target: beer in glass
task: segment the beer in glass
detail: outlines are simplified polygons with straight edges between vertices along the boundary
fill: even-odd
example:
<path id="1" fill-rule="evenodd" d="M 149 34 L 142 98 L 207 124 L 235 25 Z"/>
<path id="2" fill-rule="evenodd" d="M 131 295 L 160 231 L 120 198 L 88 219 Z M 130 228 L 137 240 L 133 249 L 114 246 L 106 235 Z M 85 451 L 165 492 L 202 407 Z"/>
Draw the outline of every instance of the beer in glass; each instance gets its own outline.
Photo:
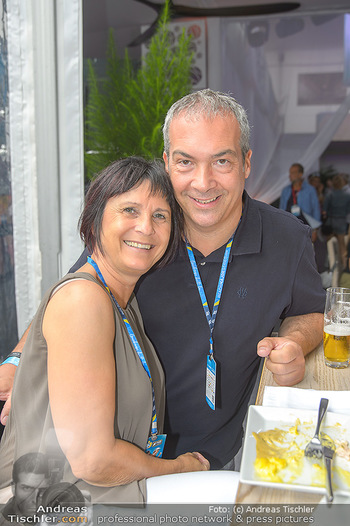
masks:
<path id="1" fill-rule="evenodd" d="M 327 366 L 335 368 L 344 368 L 348 366 L 350 362 L 350 289 L 337 287 L 332 287 L 327 289 L 326 294 L 326 301 L 324 317 L 324 336 L 323 341 L 325 361 Z"/>

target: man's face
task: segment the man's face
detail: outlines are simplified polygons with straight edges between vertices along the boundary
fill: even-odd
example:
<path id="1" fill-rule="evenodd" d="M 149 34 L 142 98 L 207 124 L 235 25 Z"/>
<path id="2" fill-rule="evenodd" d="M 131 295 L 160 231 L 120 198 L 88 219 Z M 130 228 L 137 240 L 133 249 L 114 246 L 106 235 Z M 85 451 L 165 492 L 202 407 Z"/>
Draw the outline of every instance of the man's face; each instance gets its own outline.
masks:
<path id="1" fill-rule="evenodd" d="M 193 229 L 206 233 L 227 229 L 238 222 L 242 209 L 242 194 L 244 189 L 245 179 L 249 176 L 251 151 L 249 151 L 243 164 L 240 146 L 240 131 L 238 123 L 234 117 L 230 116 L 223 117 L 219 116 L 209 119 L 204 117 L 190 118 L 180 114 L 171 121 L 169 132 L 170 146 L 169 157 L 164 153 L 163 158 L 175 191 L 176 197 L 183 210 L 187 229 Z"/>
<path id="2" fill-rule="evenodd" d="M 298 182 L 296 181 L 301 181 L 303 177 L 303 173 L 301 172 L 297 166 L 291 166 L 289 170 L 289 176 L 291 183 Z"/>
<path id="3" fill-rule="evenodd" d="M 16 506 L 19 514 L 24 516 L 29 515 L 33 515 L 37 509 L 37 499 L 38 495 L 42 489 L 48 487 L 48 480 L 44 474 L 27 473 L 23 472 L 18 475 L 18 480 L 15 485 L 14 494 Z"/>

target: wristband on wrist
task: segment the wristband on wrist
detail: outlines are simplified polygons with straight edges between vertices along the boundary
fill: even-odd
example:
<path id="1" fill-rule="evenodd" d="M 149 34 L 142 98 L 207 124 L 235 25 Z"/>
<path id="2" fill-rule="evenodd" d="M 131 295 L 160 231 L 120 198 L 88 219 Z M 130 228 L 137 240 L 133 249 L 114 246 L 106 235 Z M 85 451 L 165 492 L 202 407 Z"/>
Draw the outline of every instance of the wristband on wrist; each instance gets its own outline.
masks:
<path id="1" fill-rule="evenodd" d="M 0 365 L 5 365 L 3 364 L 9 363 L 14 365 L 17 367 L 19 364 L 21 354 L 22 353 L 13 351 L 13 352 L 10 353 Z"/>

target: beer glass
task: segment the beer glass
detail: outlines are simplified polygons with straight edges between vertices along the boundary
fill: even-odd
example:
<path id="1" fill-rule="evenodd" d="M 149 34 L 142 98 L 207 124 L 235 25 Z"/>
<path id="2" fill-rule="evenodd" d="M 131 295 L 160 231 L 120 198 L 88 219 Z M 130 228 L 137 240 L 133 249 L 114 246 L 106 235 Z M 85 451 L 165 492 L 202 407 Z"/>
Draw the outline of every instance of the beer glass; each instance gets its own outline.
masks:
<path id="1" fill-rule="evenodd" d="M 325 362 L 327 366 L 334 368 L 344 368 L 348 366 L 350 362 L 350 289 L 337 287 L 332 287 L 327 289 L 326 294 L 326 300 L 324 318 L 324 335 L 323 339 Z"/>

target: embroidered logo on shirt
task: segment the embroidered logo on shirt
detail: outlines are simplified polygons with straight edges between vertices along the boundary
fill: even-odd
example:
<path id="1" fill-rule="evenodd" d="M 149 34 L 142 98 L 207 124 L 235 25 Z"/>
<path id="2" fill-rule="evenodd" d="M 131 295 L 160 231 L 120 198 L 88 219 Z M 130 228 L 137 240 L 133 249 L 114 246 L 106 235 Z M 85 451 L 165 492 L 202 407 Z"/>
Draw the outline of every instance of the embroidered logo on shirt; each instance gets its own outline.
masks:
<path id="1" fill-rule="evenodd" d="M 247 288 L 243 287 L 240 287 L 237 292 L 238 296 L 242 299 L 245 299 L 248 293 Z"/>

